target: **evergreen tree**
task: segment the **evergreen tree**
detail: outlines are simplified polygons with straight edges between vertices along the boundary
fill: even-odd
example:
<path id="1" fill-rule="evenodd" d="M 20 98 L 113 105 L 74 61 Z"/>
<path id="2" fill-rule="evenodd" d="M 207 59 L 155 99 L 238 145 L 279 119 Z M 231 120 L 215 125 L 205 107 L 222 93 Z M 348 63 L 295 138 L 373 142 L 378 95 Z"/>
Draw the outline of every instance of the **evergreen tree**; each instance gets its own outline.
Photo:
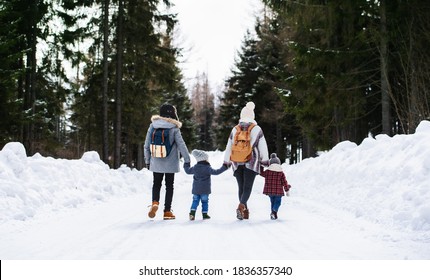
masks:
<path id="1" fill-rule="evenodd" d="M 276 152 L 282 162 L 286 160 L 288 143 L 292 143 L 296 144 L 297 138 L 290 137 L 298 132 L 287 129 L 291 126 L 291 120 L 285 110 L 283 98 L 288 91 L 284 87 L 283 80 L 283 76 L 287 74 L 289 70 L 287 66 L 289 57 L 287 50 L 283 48 L 284 39 L 279 32 L 279 25 L 276 20 L 272 21 L 266 18 L 262 23 L 257 26 L 257 34 L 260 39 L 257 45 L 259 61 L 259 71 L 262 73 L 255 87 L 254 102 L 259 106 L 256 106 L 256 114 L 258 116 L 258 123 L 263 129 L 270 152 Z"/>
<path id="2" fill-rule="evenodd" d="M 348 140 L 359 142 L 367 136 L 368 130 L 368 122 L 366 108 L 371 106 L 372 99 L 377 81 L 374 77 L 378 74 L 377 63 L 376 45 L 368 33 L 371 19 L 375 12 L 373 8 L 367 5 L 367 1 L 329 1 L 325 2 L 317 1 L 296 2 L 282 1 L 268 1 L 276 11 L 276 18 L 281 30 L 280 34 L 288 34 L 283 47 L 291 49 L 291 64 L 282 75 L 285 83 L 284 87 L 290 90 L 291 94 L 287 99 L 287 110 L 294 115 L 303 132 L 304 140 L 304 147 L 311 143 L 309 152 L 305 152 L 304 156 L 312 156 L 315 149 L 327 149 L 341 141 Z"/>
<path id="3" fill-rule="evenodd" d="M 258 68 L 259 64 L 257 48 L 257 40 L 248 32 L 243 42 L 241 50 L 235 63 L 235 69 L 232 70 L 231 77 L 226 80 L 226 87 L 220 99 L 219 115 L 216 123 L 218 124 L 216 136 L 217 138 L 217 148 L 221 150 L 225 149 L 225 145 L 231 131 L 232 127 L 238 123 L 240 116 L 241 109 L 245 106 L 247 102 L 253 100 L 255 84 L 256 84 L 261 74 Z"/>
<path id="4" fill-rule="evenodd" d="M 23 121 L 23 117 L 21 112 L 22 104 L 22 98 L 18 98 L 18 87 L 21 83 L 16 82 L 18 77 L 22 81 L 22 65 L 23 58 L 22 54 L 24 47 L 23 38 L 20 33 L 20 25 L 19 2 L 15 1 L 8 1 L 2 0 L 0 3 L 0 35 L 0 133 L 0 147 L 12 140 L 21 138 L 21 128 Z"/>
<path id="5" fill-rule="evenodd" d="M 257 25 L 257 29 L 258 40 L 253 38 L 248 34 L 245 40 L 239 60 L 236 64 L 237 70 L 233 71 L 233 75 L 228 81 L 226 90 L 220 106 L 219 135 L 220 144 L 225 146 L 225 140 L 232 127 L 236 124 L 240 116 L 240 112 L 243 107 L 248 101 L 252 101 L 256 104 L 255 113 L 256 119 L 259 125 L 263 129 L 268 145 L 269 151 L 276 152 L 282 161 L 286 160 L 288 143 L 292 140 L 291 146 L 296 147 L 298 141 L 296 136 L 297 132 L 292 124 L 292 120 L 291 116 L 285 113 L 283 99 L 284 89 L 281 81 L 286 62 L 287 56 L 282 53 L 282 43 L 277 33 L 277 26 L 275 22 L 268 21 Z M 297 157 L 290 152 L 289 156 L 295 161 Z M 226 120 L 231 123 L 225 124 Z"/>

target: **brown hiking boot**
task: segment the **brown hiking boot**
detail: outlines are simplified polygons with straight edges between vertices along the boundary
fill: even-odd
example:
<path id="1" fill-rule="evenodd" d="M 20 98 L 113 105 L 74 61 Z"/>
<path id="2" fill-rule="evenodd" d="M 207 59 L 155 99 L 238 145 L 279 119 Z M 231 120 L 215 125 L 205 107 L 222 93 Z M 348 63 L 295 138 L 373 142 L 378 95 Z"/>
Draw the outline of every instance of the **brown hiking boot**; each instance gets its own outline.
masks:
<path id="1" fill-rule="evenodd" d="M 154 201 L 153 202 L 151 208 L 148 214 L 149 218 L 154 218 L 158 209 L 159 203 L 160 202 Z"/>
<path id="2" fill-rule="evenodd" d="M 244 219 L 244 212 L 245 208 L 246 208 L 244 204 L 240 203 L 238 206 L 237 211 L 236 209 L 237 219 L 242 220 Z"/>
<path id="3" fill-rule="evenodd" d="M 249 219 L 249 209 L 245 209 L 243 212 L 243 219 Z"/>
<path id="4" fill-rule="evenodd" d="M 163 219 L 166 220 L 171 220 L 175 219 L 175 218 L 174 214 L 170 211 L 166 211 L 165 210 Z"/>

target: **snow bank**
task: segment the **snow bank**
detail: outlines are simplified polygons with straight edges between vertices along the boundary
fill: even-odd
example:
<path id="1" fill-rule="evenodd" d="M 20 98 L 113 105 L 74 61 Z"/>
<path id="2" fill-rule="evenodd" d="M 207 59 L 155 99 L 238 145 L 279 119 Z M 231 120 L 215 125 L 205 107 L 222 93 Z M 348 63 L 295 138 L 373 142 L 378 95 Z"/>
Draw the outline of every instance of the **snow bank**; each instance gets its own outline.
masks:
<path id="1" fill-rule="evenodd" d="M 20 143 L 7 143 L 0 153 L 0 221 L 13 219 L 20 220 L 25 220 L 34 216 L 39 210 L 57 211 L 62 209 L 100 201 L 105 201 L 112 197 L 126 196 L 147 190 L 151 184 L 152 177 L 147 170 L 141 171 L 132 170 L 126 167 L 122 167 L 114 171 L 101 161 L 99 155 L 94 151 L 85 153 L 80 160 L 55 159 L 50 157 L 44 157 L 39 154 L 27 158 L 24 146 Z"/>
<path id="2" fill-rule="evenodd" d="M 308 199 L 312 203 L 317 202 L 351 212 L 358 218 L 369 220 L 375 223 L 416 231 L 430 231 L 430 122 L 422 121 L 414 135 L 399 135 L 392 137 L 381 135 L 366 138 L 359 146 L 348 141 L 340 143 L 330 151 L 316 158 L 306 160 L 296 165 L 283 165 L 289 181 L 293 187 L 291 191 L 292 198 L 297 197 Z M 152 174 L 146 170 L 138 171 L 125 167 L 115 170 L 110 169 L 101 161 L 97 152 L 86 152 L 80 160 L 55 159 L 37 154 L 32 157 L 27 157 L 23 145 L 19 143 L 8 143 L 0 152 L 0 222 L 11 220 L 27 220 L 41 211 L 59 211 L 63 209 L 78 207 L 86 204 L 106 201 L 111 198 L 133 195 L 143 192 L 149 195 L 152 183 Z M 223 152 L 209 152 L 210 162 L 222 162 Z M 179 173 L 175 184 L 179 187 L 190 180 L 188 175 Z M 258 188 L 253 189 L 258 192 Z"/>
<path id="3" fill-rule="evenodd" d="M 294 195 L 325 203 L 351 212 L 360 217 L 382 224 L 414 230 L 430 230 L 430 122 L 423 120 L 413 135 L 398 135 L 391 137 L 384 135 L 379 135 L 374 138 L 368 137 L 359 145 L 347 141 L 340 143 L 330 151 L 323 154 L 317 158 L 307 159 L 299 164 L 291 166 L 284 166 L 288 179 L 293 186 Z"/>

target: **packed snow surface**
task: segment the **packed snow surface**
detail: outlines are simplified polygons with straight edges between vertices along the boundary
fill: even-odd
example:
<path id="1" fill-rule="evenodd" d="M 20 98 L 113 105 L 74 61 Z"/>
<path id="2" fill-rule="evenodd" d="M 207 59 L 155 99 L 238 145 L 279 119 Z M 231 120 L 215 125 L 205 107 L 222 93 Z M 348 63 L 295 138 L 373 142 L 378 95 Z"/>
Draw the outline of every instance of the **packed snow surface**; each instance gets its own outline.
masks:
<path id="1" fill-rule="evenodd" d="M 405 135 L 368 137 L 359 145 L 347 141 L 340 143 L 331 150 L 294 165 L 283 164 L 283 168 L 292 187 L 289 197 L 283 197 L 278 220 L 270 220 L 270 199 L 262 194 L 264 178 L 257 176 L 249 203 L 250 219 L 242 221 L 236 220 L 235 211 L 238 203 L 236 182 L 231 169 L 212 178 L 212 192 L 210 196 L 209 211 L 212 219 L 203 221 L 199 215 L 195 221 L 187 220 L 192 197 L 191 192 L 192 177 L 183 171 L 176 174 L 173 210 L 177 218 L 171 221 L 162 221 L 162 208 L 152 220 L 147 215 L 151 201 L 152 173 L 145 169 L 139 171 L 124 166 L 114 171 L 101 161 L 97 152 L 87 152 L 78 160 L 55 159 L 37 154 L 28 158 L 22 143 L 7 143 L 0 153 L 0 259 L 302 259 L 430 259 L 430 122 L 424 120 L 413 135 Z M 222 163 L 223 151 L 209 152 L 211 165 L 217 169 Z M 165 200 L 162 192 L 161 206 Z"/>

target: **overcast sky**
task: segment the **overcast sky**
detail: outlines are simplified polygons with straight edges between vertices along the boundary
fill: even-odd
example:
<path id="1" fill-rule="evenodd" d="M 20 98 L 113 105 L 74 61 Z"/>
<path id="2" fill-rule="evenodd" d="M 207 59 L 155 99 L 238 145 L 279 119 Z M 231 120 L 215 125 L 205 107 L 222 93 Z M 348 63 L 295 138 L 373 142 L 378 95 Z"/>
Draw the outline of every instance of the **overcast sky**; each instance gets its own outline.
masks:
<path id="1" fill-rule="evenodd" d="M 178 14 L 179 26 L 179 35 L 178 42 L 179 46 L 183 48 L 184 61 L 180 66 L 183 70 L 184 75 L 188 86 L 193 84 L 192 80 L 200 73 L 204 72 L 208 74 L 212 88 L 222 85 L 225 78 L 230 76 L 230 72 L 247 30 L 253 31 L 255 21 L 257 16 L 261 10 L 262 5 L 260 0 L 171 0 L 174 5 L 172 11 Z"/>

